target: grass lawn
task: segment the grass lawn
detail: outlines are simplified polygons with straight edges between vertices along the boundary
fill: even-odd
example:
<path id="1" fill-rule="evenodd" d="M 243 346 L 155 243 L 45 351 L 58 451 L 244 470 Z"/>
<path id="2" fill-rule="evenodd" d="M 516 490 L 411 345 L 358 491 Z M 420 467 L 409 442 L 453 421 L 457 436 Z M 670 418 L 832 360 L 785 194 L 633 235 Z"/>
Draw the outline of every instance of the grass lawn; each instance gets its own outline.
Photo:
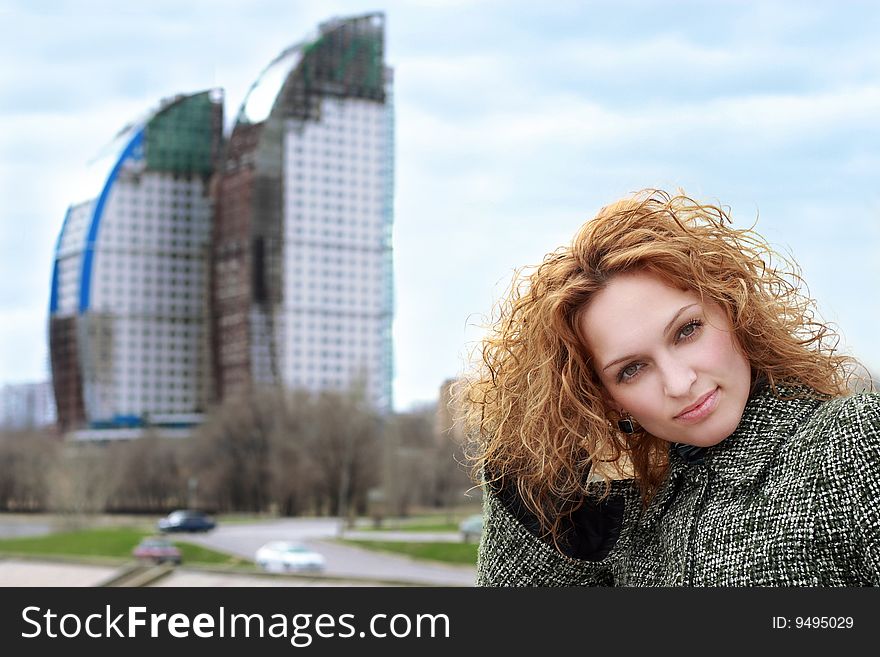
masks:
<path id="1" fill-rule="evenodd" d="M 459 532 L 459 523 L 466 518 L 474 514 L 479 514 L 483 510 L 479 505 L 466 508 L 461 508 L 453 512 L 447 511 L 419 514 L 406 517 L 386 517 L 380 527 L 375 527 L 372 523 L 362 519 L 357 526 L 358 531 L 385 531 L 389 530 L 398 531 L 427 532 Z"/>
<path id="2" fill-rule="evenodd" d="M 358 531 L 374 531 L 378 532 L 392 530 L 392 531 L 415 532 L 458 532 L 459 528 L 457 523 L 448 523 L 444 521 L 426 519 L 428 520 L 415 520 L 411 522 L 391 521 L 384 522 L 381 527 L 376 527 L 372 525 L 357 527 Z"/>
<path id="3" fill-rule="evenodd" d="M 411 543 L 396 541 L 374 541 L 343 539 L 338 542 L 372 550 L 402 554 L 418 559 L 434 561 L 460 565 L 475 565 L 477 560 L 478 543 L 452 542 L 415 542 Z"/>
<path id="4" fill-rule="evenodd" d="M 57 533 L 44 536 L 19 538 L 0 539 L 0 554 L 39 556 L 76 556 L 118 558 L 124 560 L 132 559 L 132 551 L 141 539 L 154 533 L 134 528 L 122 527 L 102 527 L 75 531 Z M 173 540 L 181 550 L 183 563 L 242 566 L 251 565 L 249 561 L 183 541 Z"/>

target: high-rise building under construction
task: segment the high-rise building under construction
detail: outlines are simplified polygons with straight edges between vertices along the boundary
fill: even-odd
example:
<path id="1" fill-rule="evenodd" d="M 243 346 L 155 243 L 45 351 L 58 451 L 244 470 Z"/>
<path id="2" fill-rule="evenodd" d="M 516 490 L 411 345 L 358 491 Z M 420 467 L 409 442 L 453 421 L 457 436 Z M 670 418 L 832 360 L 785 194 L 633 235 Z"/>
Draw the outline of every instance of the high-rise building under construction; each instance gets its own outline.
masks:
<path id="1" fill-rule="evenodd" d="M 391 410 L 391 394 L 393 130 L 392 74 L 384 62 L 384 15 L 371 14 L 325 22 L 315 36 L 285 50 L 266 68 L 248 92 L 236 119 L 218 179 L 212 260 L 212 289 L 215 384 L 219 398 L 226 398 L 257 384 L 281 385 L 288 388 L 360 390 L 376 409 Z"/>
<path id="2" fill-rule="evenodd" d="M 104 157 L 94 163 L 96 188 L 84 191 L 90 197 L 69 207 L 57 242 L 51 288 L 49 330 L 52 376 L 59 424 L 62 430 L 107 429 L 138 431 L 143 426 L 178 428 L 197 423 L 210 398 L 209 356 L 208 255 L 212 221 L 209 185 L 222 145 L 222 93 L 214 90 L 165 100 L 159 108 L 121 131 Z"/>
<path id="3" fill-rule="evenodd" d="M 283 51 L 252 84 L 224 144 L 222 93 L 218 90 L 173 97 L 119 133 L 107 155 L 96 164 L 95 188 L 68 210 L 56 248 L 50 303 L 50 354 L 58 420 L 63 432 L 78 431 L 79 437 L 134 437 L 147 427 L 183 432 L 200 421 L 208 406 L 263 384 L 291 389 L 356 391 L 380 412 L 392 410 L 392 305 L 393 135 L 392 73 L 384 61 L 384 15 L 370 14 L 324 22 L 315 35 Z"/>

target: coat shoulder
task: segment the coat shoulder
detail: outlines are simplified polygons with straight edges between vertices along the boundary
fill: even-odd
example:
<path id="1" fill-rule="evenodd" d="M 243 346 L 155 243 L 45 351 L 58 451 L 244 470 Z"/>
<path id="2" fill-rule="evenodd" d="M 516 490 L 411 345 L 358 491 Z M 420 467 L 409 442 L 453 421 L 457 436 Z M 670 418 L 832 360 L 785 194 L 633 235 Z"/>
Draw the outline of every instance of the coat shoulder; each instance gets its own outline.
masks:
<path id="1" fill-rule="evenodd" d="M 857 474 L 867 472 L 876 472 L 880 476 L 880 393 L 859 393 L 831 399 L 820 406 L 806 431 L 810 438 L 823 446 L 823 452 L 829 469 L 844 474 Z"/>
<path id="2" fill-rule="evenodd" d="M 542 532 L 534 517 L 525 510 L 509 492 L 493 491 L 487 494 L 484 506 L 484 527 L 479 552 L 477 586 L 613 586 L 613 563 L 628 538 L 627 526 L 635 510 L 637 499 L 631 482 L 615 482 L 609 496 L 601 502 L 588 501 L 571 517 L 571 525 L 562 543 L 556 544 Z"/>

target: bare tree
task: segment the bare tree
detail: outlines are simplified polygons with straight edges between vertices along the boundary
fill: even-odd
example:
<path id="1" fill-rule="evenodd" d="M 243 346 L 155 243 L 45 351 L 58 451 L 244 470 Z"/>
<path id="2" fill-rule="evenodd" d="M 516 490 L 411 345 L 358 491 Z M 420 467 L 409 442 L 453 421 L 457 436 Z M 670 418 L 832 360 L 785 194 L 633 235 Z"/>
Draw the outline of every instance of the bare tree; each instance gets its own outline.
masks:
<path id="1" fill-rule="evenodd" d="M 110 509 L 116 511 L 151 512 L 162 512 L 184 505 L 186 493 L 186 481 L 181 454 L 183 446 L 177 440 L 161 438 L 154 433 L 135 440 L 120 442 L 109 446 L 107 456 L 109 467 L 108 475 L 111 480 L 111 498 Z"/>
<path id="2" fill-rule="evenodd" d="M 258 391 L 224 404 L 213 411 L 204 424 L 198 428 L 189 446 L 187 459 L 189 468 L 198 479 L 200 498 L 205 504 L 219 510 L 264 511 L 269 501 L 270 437 L 277 414 L 282 407 L 275 394 Z"/>
<path id="3" fill-rule="evenodd" d="M 366 491 L 378 481 L 377 462 L 379 423 L 376 414 L 365 407 L 356 395 L 330 392 L 313 395 L 303 391 L 283 392 L 279 388 L 258 389 L 244 397 L 224 404 L 211 412 L 207 420 L 197 431 L 189 447 L 187 459 L 187 470 L 198 479 L 201 498 L 220 510 L 274 511 L 289 514 L 306 512 L 338 514 L 348 508 L 359 511 L 366 508 Z"/>
<path id="4" fill-rule="evenodd" d="M 271 436 L 270 450 L 272 455 L 270 466 L 270 476 L 271 496 L 277 512 L 286 516 L 294 516 L 320 507 L 315 491 L 316 485 L 316 474 L 315 461 L 311 446 L 317 443 L 318 428 L 313 419 L 313 403 L 309 394 L 303 391 L 296 391 L 286 396 L 279 412 L 279 420 Z"/>
<path id="5" fill-rule="evenodd" d="M 74 527 L 81 526 L 87 516 L 105 511 L 111 492 L 111 483 L 108 474 L 108 461 L 105 449 L 99 445 L 69 443 L 65 445 L 50 471 L 49 509 L 62 514 L 67 525 Z"/>
<path id="6" fill-rule="evenodd" d="M 57 457 L 59 445 L 53 436 L 36 430 L 6 432 L 0 434 L 0 508 L 12 511 L 40 511 L 46 508 L 49 495 L 49 480 L 48 473 Z"/>
<path id="7" fill-rule="evenodd" d="M 451 523 L 458 505 L 469 502 L 468 492 L 472 489 L 463 453 L 462 444 L 437 417 L 441 415 L 433 404 L 394 416 L 388 424 L 385 436 L 384 492 L 391 514 L 403 517 L 409 514 L 414 505 L 446 509 Z"/>
<path id="8" fill-rule="evenodd" d="M 384 489 L 389 511 L 393 516 L 404 517 L 409 515 L 414 505 L 432 505 L 435 476 L 435 464 L 433 460 L 433 449 L 435 442 L 431 411 L 427 409 L 421 411 L 399 414 L 390 419 L 385 432 L 385 450 Z"/>
<path id="9" fill-rule="evenodd" d="M 312 416 L 316 431 L 311 449 L 318 472 L 316 487 L 329 502 L 329 513 L 345 518 L 356 512 L 365 512 L 367 504 L 367 493 L 379 480 L 379 443 L 380 421 L 375 412 L 368 408 L 360 396 L 355 393 L 322 392 L 314 401 Z"/>

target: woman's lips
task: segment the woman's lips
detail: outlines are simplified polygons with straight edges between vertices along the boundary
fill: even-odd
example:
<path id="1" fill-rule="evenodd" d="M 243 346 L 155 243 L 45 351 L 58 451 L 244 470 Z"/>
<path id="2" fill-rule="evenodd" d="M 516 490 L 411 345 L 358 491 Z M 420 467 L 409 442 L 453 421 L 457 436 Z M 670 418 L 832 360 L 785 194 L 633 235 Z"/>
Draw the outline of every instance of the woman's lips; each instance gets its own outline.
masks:
<path id="1" fill-rule="evenodd" d="M 717 405 L 719 393 L 719 388 L 717 387 L 701 399 L 695 407 L 676 416 L 675 419 L 686 422 L 696 422 L 702 420 L 714 411 Z"/>

